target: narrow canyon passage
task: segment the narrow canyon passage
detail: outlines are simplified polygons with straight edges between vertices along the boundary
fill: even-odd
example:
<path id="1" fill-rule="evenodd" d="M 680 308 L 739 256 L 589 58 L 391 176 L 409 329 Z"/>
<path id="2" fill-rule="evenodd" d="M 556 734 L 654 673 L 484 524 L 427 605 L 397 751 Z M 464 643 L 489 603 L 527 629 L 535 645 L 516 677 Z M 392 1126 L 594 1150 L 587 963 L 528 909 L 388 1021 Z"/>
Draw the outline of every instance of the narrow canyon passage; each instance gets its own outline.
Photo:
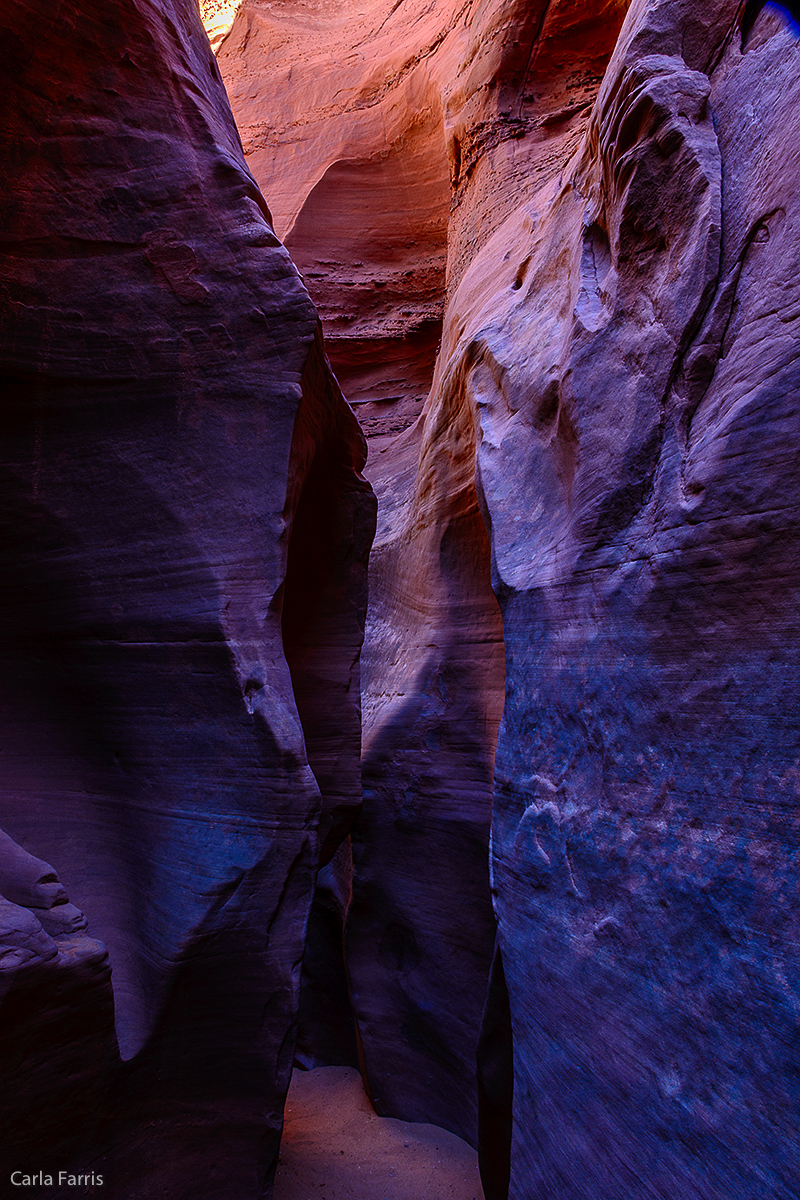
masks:
<path id="1" fill-rule="evenodd" d="M 729 0 L 149 0 L 5 0 L 0 16 L 0 728 L 0 1190 L 57 1200 L 647 1200 L 795 1200 L 800 1193 L 800 822 L 800 39 L 781 5 Z"/>

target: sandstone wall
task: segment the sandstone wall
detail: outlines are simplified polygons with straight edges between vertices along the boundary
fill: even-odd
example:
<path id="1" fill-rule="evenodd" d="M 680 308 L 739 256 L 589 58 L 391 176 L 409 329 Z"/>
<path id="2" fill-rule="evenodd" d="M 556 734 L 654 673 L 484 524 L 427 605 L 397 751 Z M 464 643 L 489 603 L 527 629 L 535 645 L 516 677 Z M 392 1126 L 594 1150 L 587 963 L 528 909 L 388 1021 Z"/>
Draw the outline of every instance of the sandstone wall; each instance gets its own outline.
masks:
<path id="1" fill-rule="evenodd" d="M 365 808 L 359 815 L 360 648 L 372 514 L 361 436 L 327 364 L 315 312 L 247 166 L 193 0 L 52 6 L 9 0 L 0 19 L 3 67 L 2 488 L 0 826 L 3 1089 L 23 1149 L 31 1112 L 68 1147 L 81 1113 L 103 1115 L 91 1151 L 112 1195 L 268 1196 L 294 1042 L 307 920 L 309 931 L 301 1055 L 361 1062 L 378 1111 L 436 1122 L 481 1142 L 486 1198 L 791 1199 L 800 1190 L 797 1069 L 798 495 L 798 40 L 774 6 L 679 0 L 447 3 L 242 4 L 218 47 L 250 164 L 322 310 L 334 364 L 374 438 L 371 472 L 380 503 L 363 674 Z M 45 924 L 65 901 L 50 860 L 110 951 L 123 1062 L 116 1058 L 105 952 L 77 923 L 59 948 Z"/>
<path id="2" fill-rule="evenodd" d="M 332 364 L 371 441 L 370 479 L 379 497 L 379 529 L 371 561 L 369 619 L 364 655 L 364 814 L 353 830 L 354 864 L 346 943 L 348 969 L 366 1076 L 378 1111 L 434 1121 L 477 1140 L 476 1047 L 495 935 L 486 868 L 494 752 L 503 688 L 502 630 L 490 583 L 489 545 L 475 487 L 476 425 L 472 402 L 459 380 L 443 383 L 441 359 L 433 377 L 442 314 L 471 258 L 537 180 L 578 142 L 622 18 L 624 4 L 602 3 L 589 16 L 576 4 L 360 4 L 275 6 L 245 0 L 218 55 L 250 166 L 274 205 L 277 226 L 319 305 Z M 311 943 L 324 945 L 335 896 L 326 879 Z M 314 1063 L 313 1042 L 332 1048 L 315 1001 L 306 1016 L 316 1031 L 303 1045 Z M 443 399 L 411 428 L 433 380 Z M 337 1034 L 342 1061 L 352 1062 L 352 1042 Z M 322 988 L 310 977 L 308 999 Z"/>
<path id="3" fill-rule="evenodd" d="M 37 1171 L 60 1170 L 91 1133 L 97 1131 L 119 1053 L 114 1028 L 114 1011 L 108 955 L 104 946 L 88 935 L 86 917 L 70 900 L 53 866 L 30 854 L 0 830 L 0 1088 L 3 1137 L 0 1147 L 0 1169 L 7 1180 L 23 1164 L 37 1164 Z"/>
<path id="4" fill-rule="evenodd" d="M 194 0 L 58 5 L 11 0 L 0 17 L 5 89 L 1 122 L 3 189 L 1 628 L 3 752 L 0 768 L 0 823 L 25 849 L 57 863 L 70 892 L 110 951 L 120 1043 L 126 1060 L 112 1104 L 114 1150 L 105 1163 L 109 1194 L 229 1197 L 265 1193 L 274 1164 L 292 1056 L 300 966 L 321 841 L 337 840 L 360 805 L 358 652 L 363 632 L 366 558 L 374 521 L 372 497 L 360 475 L 364 441 L 325 361 L 314 306 L 272 228 L 269 213 L 248 168 Z"/>
<path id="5" fill-rule="evenodd" d="M 796 125 L 800 117 L 797 41 L 781 17 L 765 11 L 743 37 L 735 7 L 634 0 L 580 146 L 492 237 L 467 269 L 445 321 L 443 378 L 460 378 L 479 415 L 479 483 L 492 534 L 493 583 L 503 614 L 508 684 L 496 764 L 491 870 L 513 1032 L 512 1197 L 721 1197 L 789 1196 L 798 1188 L 797 1087 L 791 1047 L 797 1035 L 796 872 L 798 442 Z"/>
<path id="6" fill-rule="evenodd" d="M 395 434 L 412 385 L 380 424 L 374 406 L 360 410 L 374 438 L 371 471 L 381 502 L 364 682 L 366 810 L 354 838 L 355 868 L 348 951 L 368 1073 L 384 1111 L 432 1111 L 399 1066 L 404 1057 L 450 1127 L 475 1128 L 452 1081 L 465 1078 L 476 1016 L 458 987 L 487 973 L 489 929 L 465 848 L 486 817 L 496 715 L 498 623 L 486 579 L 487 545 L 472 520 L 479 508 L 489 534 L 492 585 L 501 609 L 507 683 L 496 767 L 491 868 L 500 946 L 481 1044 L 486 1197 L 512 1197 L 787 1196 L 797 1190 L 796 994 L 797 536 L 797 40 L 775 6 L 661 2 L 440 5 L 271 6 L 246 0 L 219 57 L 256 177 L 284 179 L 276 199 L 278 231 L 292 241 L 335 329 L 351 320 L 393 380 L 398 372 L 374 317 L 385 280 L 360 240 L 407 213 L 409 294 L 430 277 L 434 240 L 417 232 L 433 210 L 429 181 L 446 167 L 449 186 L 442 338 L 424 411 L 415 426 Z M 439 129 L 418 171 L 420 207 L 391 173 L 407 130 Z M 466 1026 L 438 1042 L 444 976 Z M 460 906 L 482 951 L 466 969 L 452 918 Z M 369 396 L 350 359 L 339 368 L 355 396 Z M 448 843 L 429 836 L 450 813 L 460 831 Z M 352 163 L 365 184 L 355 203 Z"/>

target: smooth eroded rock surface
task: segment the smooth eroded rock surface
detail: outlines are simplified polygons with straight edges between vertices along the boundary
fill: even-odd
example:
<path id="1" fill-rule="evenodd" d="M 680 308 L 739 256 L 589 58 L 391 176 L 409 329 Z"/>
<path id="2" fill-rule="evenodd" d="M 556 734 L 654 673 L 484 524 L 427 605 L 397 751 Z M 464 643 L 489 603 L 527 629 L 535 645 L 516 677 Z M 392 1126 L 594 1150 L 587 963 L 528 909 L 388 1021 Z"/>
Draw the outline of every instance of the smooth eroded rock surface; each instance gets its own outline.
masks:
<path id="1" fill-rule="evenodd" d="M 443 1001 L 434 981 L 448 977 L 453 1011 L 467 1012 L 454 981 L 476 978 L 451 952 L 457 895 L 488 974 L 476 863 L 466 867 L 469 815 L 487 811 L 499 630 L 486 583 L 486 549 L 471 519 L 479 508 L 489 534 L 492 580 L 502 615 L 507 682 L 496 769 L 491 868 L 500 939 L 479 1052 L 486 1195 L 515 1197 L 787 1197 L 798 1191 L 796 775 L 800 754 L 797 709 L 797 221 L 798 40 L 779 6 L 558 0 L 534 5 L 281 7 L 248 0 L 220 54 L 255 172 L 269 178 L 280 161 L 293 162 L 277 201 L 284 233 L 294 236 L 330 312 L 357 322 L 377 301 L 354 288 L 365 261 L 356 250 L 370 205 L 395 212 L 398 189 L 386 183 L 405 127 L 441 119 L 450 190 L 442 341 L 424 414 L 412 429 L 376 440 L 371 470 L 381 503 L 365 670 L 365 813 L 354 833 L 355 866 L 347 952 L 368 1072 L 373 1032 L 380 1027 L 376 1103 L 424 1105 L 408 1077 L 453 1094 L 446 1053 L 466 1044 L 453 1030 L 437 1042 Z M 268 44 L 277 70 L 268 92 L 279 116 L 266 122 L 258 49 Z M 354 205 L 348 164 L 378 161 L 374 181 Z M 329 257 L 324 226 L 305 221 L 322 193 L 333 211 Z M 419 1065 L 412 1075 L 393 1071 L 402 1057 Z M 453 841 L 436 839 L 456 812 Z M 397 359 L 376 348 L 390 377 Z M 432 169 L 417 174 L 422 198 Z"/>
<path id="2" fill-rule="evenodd" d="M 466 39 L 455 6 L 360 4 L 274 6 L 246 0 L 218 54 L 250 165 L 274 207 L 276 225 L 319 306 L 332 365 L 374 446 L 370 474 L 382 515 L 370 569 L 370 615 L 364 654 L 364 815 L 353 829 L 353 871 L 344 893 L 326 875 L 309 928 L 302 1062 L 355 1062 L 353 1036 L 326 1005 L 336 956 L 335 994 L 347 997 L 337 913 L 347 911 L 346 952 L 349 986 L 367 1078 L 378 1112 L 438 1123 L 476 1142 L 475 1050 L 494 937 L 486 866 L 494 743 L 502 696 L 502 654 L 498 611 L 489 586 L 489 550 L 473 484 L 474 421 L 457 400 L 446 429 L 423 446 L 412 426 L 431 384 L 445 295 L 452 166 L 448 156 L 449 97 L 465 64 L 485 35 L 485 23 L 477 20 Z"/>
<path id="3" fill-rule="evenodd" d="M 193 2 L 166 0 L 52 9 L 36 0 L 9 0 L 0 19 L 0 53 L 5 64 L 2 487 L 0 825 L 0 940 L 9 1096 L 39 1046 L 17 1114 L 37 1111 L 51 1061 L 102 1119 L 94 1159 L 116 1197 L 268 1195 L 300 1014 L 299 1060 L 360 1062 L 377 1112 L 437 1123 L 479 1144 L 487 1200 L 794 1200 L 800 1190 L 798 1045 L 798 570 L 800 50 L 794 29 L 777 6 L 709 0 L 493 0 L 481 5 L 379 0 L 238 5 L 206 4 L 251 168 L 322 312 L 334 365 L 374 439 L 371 472 L 380 503 L 362 681 L 358 669 L 372 513 L 359 432 L 327 365 L 314 309 L 250 175 Z M 110 950 L 126 1066 L 115 1059 L 105 952 L 72 925 L 84 911 Z M 95 1016 L 103 1054 L 92 1066 L 82 1049 Z M 297 1158 L 294 1183 L 326 1183 Z M 362 814 L 358 758 L 361 689 L 364 714 Z"/>
<path id="4" fill-rule="evenodd" d="M 793 149 L 800 112 L 800 53 L 782 17 L 766 10 L 744 36 L 734 7 L 637 1 L 632 5 L 585 131 L 573 155 L 561 157 L 469 264 L 444 322 L 443 371 L 471 396 L 480 419 L 479 480 L 492 538 L 492 574 L 503 616 L 508 681 L 496 763 L 492 872 L 513 1033 L 514 1069 L 510 1196 L 535 1197 L 790 1197 L 798 1187 L 797 954 L 798 571 L 797 164 Z M 444 385 L 431 404 L 445 406 Z"/>
<path id="5" fill-rule="evenodd" d="M 358 658 L 365 602 L 365 562 L 373 524 L 370 490 L 360 476 L 364 441 L 325 361 L 316 314 L 243 158 L 218 71 L 193 0 L 52 6 L 33 0 L 11 0 L 0 17 L 0 46 L 6 81 L 2 116 L 3 240 L 0 663 L 4 754 L 0 766 L 0 823 L 33 855 L 56 862 L 70 893 L 110 950 L 122 1054 L 131 1061 L 120 1086 L 108 1170 L 111 1195 L 193 1195 L 208 1169 L 208 1200 L 264 1192 L 273 1169 L 292 1057 L 300 966 L 321 841 L 339 838 L 360 805 Z M 230 1141 L 237 1171 L 223 1169 Z"/>
<path id="6" fill-rule="evenodd" d="M 363 661 L 365 807 L 353 831 L 354 868 L 346 934 L 347 971 L 367 1077 L 378 1112 L 439 1123 L 477 1144 L 476 1050 L 495 935 L 486 868 L 494 750 L 503 689 L 502 630 L 490 583 L 489 544 L 475 486 L 477 424 L 472 397 L 436 352 L 442 311 L 472 257 L 557 158 L 578 145 L 625 10 L 622 3 L 535 5 L 493 3 L 485 6 L 366 3 L 273 5 L 246 0 L 218 54 L 249 163 L 274 205 L 277 225 L 320 307 L 333 365 L 372 442 L 369 477 L 379 497 L 379 526 L 371 561 L 369 618 Z M 329 1062 L 316 1004 L 303 1062 Z M 332 936 L 330 904 L 309 927 L 312 945 Z M 307 960 L 308 998 L 325 990 L 313 976 L 320 952 Z M 411 427 L 432 380 L 438 402 Z M 461 319 L 452 305 L 447 309 L 451 330 Z"/>

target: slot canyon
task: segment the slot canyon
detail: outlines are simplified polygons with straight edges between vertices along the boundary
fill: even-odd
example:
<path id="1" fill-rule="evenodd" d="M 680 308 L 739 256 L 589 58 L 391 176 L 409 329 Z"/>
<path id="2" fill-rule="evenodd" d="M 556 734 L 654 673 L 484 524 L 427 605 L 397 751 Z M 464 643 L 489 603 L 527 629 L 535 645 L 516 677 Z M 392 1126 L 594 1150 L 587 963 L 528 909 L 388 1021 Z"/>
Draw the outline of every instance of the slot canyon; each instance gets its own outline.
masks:
<path id="1" fill-rule="evenodd" d="M 0 273 L 0 1195 L 125 1200 L 458 1200 L 796 1200 L 800 1193 L 800 31 L 796 6 L 731 0 L 6 0 L 0 6 L 2 267 Z M 335 1165 L 346 1155 L 351 1175 L 312 1159 L 315 1129 Z"/>

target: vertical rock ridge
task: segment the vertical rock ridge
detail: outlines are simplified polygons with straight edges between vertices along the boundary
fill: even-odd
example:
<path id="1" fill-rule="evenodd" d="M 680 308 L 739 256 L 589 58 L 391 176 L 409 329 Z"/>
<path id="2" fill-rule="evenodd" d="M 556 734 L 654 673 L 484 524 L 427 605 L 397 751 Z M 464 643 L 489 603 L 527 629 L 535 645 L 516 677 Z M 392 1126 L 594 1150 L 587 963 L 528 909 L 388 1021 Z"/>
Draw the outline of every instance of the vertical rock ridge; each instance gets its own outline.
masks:
<path id="1" fill-rule="evenodd" d="M 310 763 L 323 799 L 320 827 L 320 863 L 326 865 L 341 844 L 361 806 L 360 742 L 361 736 L 360 657 L 367 601 L 367 560 L 375 529 L 375 499 L 361 473 L 366 459 L 366 442 L 328 367 L 319 330 L 303 374 L 303 394 L 293 433 L 290 477 L 299 494 L 294 502 L 282 604 L 283 643 Z M 339 498 L 338 506 L 331 505 L 331 495 Z"/>

